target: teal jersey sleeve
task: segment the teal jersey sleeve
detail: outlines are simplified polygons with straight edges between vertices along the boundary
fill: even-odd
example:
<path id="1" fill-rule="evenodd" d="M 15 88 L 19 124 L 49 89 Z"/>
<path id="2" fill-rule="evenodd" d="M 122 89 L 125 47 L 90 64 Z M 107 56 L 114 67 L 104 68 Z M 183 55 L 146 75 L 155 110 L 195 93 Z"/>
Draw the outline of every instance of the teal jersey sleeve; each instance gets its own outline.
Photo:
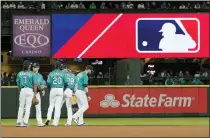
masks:
<path id="1" fill-rule="evenodd" d="M 48 76 L 47 80 L 47 84 L 49 84 L 50 86 L 51 80 L 51 72 Z"/>
<path id="2" fill-rule="evenodd" d="M 84 79 L 83 80 L 84 82 L 83 83 L 84 85 L 88 85 L 88 78 L 87 74 L 84 74 Z"/>

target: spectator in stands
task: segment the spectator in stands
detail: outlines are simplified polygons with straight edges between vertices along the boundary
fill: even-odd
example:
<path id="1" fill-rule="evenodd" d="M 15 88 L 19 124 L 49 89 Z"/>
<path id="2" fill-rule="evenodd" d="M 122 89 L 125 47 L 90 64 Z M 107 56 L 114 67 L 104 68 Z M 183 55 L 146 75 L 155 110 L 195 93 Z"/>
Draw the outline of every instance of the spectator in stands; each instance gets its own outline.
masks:
<path id="1" fill-rule="evenodd" d="M 103 73 L 101 72 L 99 72 L 97 76 L 97 79 L 98 85 L 104 85 L 105 84 L 103 76 Z"/>
<path id="2" fill-rule="evenodd" d="M 63 5 L 60 1 L 57 6 L 57 9 L 63 9 Z"/>
<path id="3" fill-rule="evenodd" d="M 16 84 L 16 74 L 13 72 L 11 76 L 9 76 L 9 85 L 11 86 L 15 86 Z"/>
<path id="4" fill-rule="evenodd" d="M 71 5 L 71 9 L 78 9 L 79 8 L 78 4 L 75 3 L 77 2 L 73 2 Z"/>
<path id="5" fill-rule="evenodd" d="M 133 9 L 134 8 L 134 4 L 133 3 L 132 4 L 130 0 L 127 4 L 127 8 L 129 9 Z"/>
<path id="6" fill-rule="evenodd" d="M 115 3 L 115 9 L 119 9 L 120 7 L 121 6 L 117 3 Z"/>
<path id="7" fill-rule="evenodd" d="M 167 3 L 167 9 L 172 9 L 171 3 L 169 3 L 171 2 Z M 157 8 L 156 6 L 155 8 Z"/>
<path id="8" fill-rule="evenodd" d="M 41 2 L 41 8 L 42 10 L 46 9 L 45 3 L 43 2 Z"/>
<path id="9" fill-rule="evenodd" d="M 14 2 L 12 2 L 9 7 L 11 8 L 9 9 L 16 9 L 16 6 Z"/>
<path id="10" fill-rule="evenodd" d="M 81 2 L 80 1 L 79 8 L 80 9 L 85 9 L 85 5 Z"/>
<path id="11" fill-rule="evenodd" d="M 157 8 L 156 5 L 156 3 L 154 2 L 152 2 L 151 7 L 153 9 Z"/>
<path id="12" fill-rule="evenodd" d="M 3 9 L 9 9 L 10 8 L 7 2 L 5 2 L 3 6 Z"/>
<path id="13" fill-rule="evenodd" d="M 5 71 L 3 74 L 3 86 L 8 86 L 8 80 L 7 73 Z"/>
<path id="14" fill-rule="evenodd" d="M 164 71 L 166 70 L 162 71 L 160 75 L 162 78 L 166 77 L 166 71 Z"/>
<path id="15" fill-rule="evenodd" d="M 203 77 L 208 77 L 208 72 L 206 71 L 205 70 L 202 74 Z"/>
<path id="16" fill-rule="evenodd" d="M 57 6 L 54 1 L 51 6 L 51 10 L 52 8 L 53 10 L 57 9 Z"/>
<path id="17" fill-rule="evenodd" d="M 192 7 L 190 3 L 188 3 L 186 7 L 186 9 L 192 9 Z"/>
<path id="18" fill-rule="evenodd" d="M 122 9 L 127 9 L 127 6 L 124 1 L 123 3 L 122 1 L 121 6 Z"/>
<path id="19" fill-rule="evenodd" d="M 68 3 L 65 7 L 65 9 L 71 9 L 71 5 L 69 1 Z"/>
<path id="20" fill-rule="evenodd" d="M 108 7 L 109 9 L 113 9 L 113 5 L 112 2 L 109 2 Z"/>
<path id="21" fill-rule="evenodd" d="M 182 3 L 179 7 L 179 9 L 187 9 L 185 5 L 183 4 Z"/>
<path id="22" fill-rule="evenodd" d="M 190 71 L 186 71 L 185 76 L 185 77 L 190 78 L 188 77 L 192 77 L 189 72 Z"/>
<path id="23" fill-rule="evenodd" d="M 107 9 L 106 4 L 105 2 L 102 2 L 100 6 L 100 9 Z"/>
<path id="24" fill-rule="evenodd" d="M 186 85 L 186 82 L 184 78 L 179 78 L 178 80 L 178 84 L 182 85 Z"/>
<path id="25" fill-rule="evenodd" d="M 25 9 L 25 7 L 21 1 L 18 5 L 17 9 Z"/>
<path id="26" fill-rule="evenodd" d="M 161 9 L 166 9 L 167 7 L 166 2 L 163 2 L 161 5 Z"/>
<path id="27" fill-rule="evenodd" d="M 193 85 L 199 85 L 203 83 L 200 81 L 201 80 L 196 77 L 195 76 L 192 82 Z"/>
<path id="28" fill-rule="evenodd" d="M 92 2 L 89 7 L 89 9 L 96 9 L 96 6 L 94 2 Z"/>
<path id="29" fill-rule="evenodd" d="M 148 1 L 145 6 L 145 9 L 150 9 L 151 7 L 150 8 L 150 3 Z"/>
<path id="30" fill-rule="evenodd" d="M 139 3 L 141 4 L 138 4 L 137 9 L 145 9 L 145 7 L 143 3 Z"/>
<path id="31" fill-rule="evenodd" d="M 196 9 L 200 9 L 201 7 L 199 3 L 198 3 L 193 7 Z"/>
<path id="32" fill-rule="evenodd" d="M 178 77 L 184 77 L 184 75 L 182 71 L 180 71 L 178 75 Z"/>
<path id="33" fill-rule="evenodd" d="M 200 77 L 201 76 L 199 71 L 198 70 L 194 76 L 196 77 Z"/>
<path id="34" fill-rule="evenodd" d="M 165 85 L 174 85 L 175 84 L 173 79 L 169 76 L 170 77 L 166 77 L 168 78 L 165 80 Z"/>

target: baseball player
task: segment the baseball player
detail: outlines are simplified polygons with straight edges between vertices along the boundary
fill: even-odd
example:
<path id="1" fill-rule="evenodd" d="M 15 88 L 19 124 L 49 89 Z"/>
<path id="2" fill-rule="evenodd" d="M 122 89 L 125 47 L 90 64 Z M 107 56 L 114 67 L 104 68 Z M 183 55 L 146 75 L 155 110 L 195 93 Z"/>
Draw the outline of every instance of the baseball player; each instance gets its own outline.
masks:
<path id="1" fill-rule="evenodd" d="M 40 94 L 41 92 L 43 97 L 45 94 L 44 88 L 45 88 L 46 83 L 43 78 L 43 76 L 37 71 L 39 71 L 39 67 L 40 67 L 38 63 L 34 63 L 33 66 L 33 71 L 35 75 L 38 87 L 38 94 L 37 92 L 36 97 L 39 102 L 36 106 L 35 104 L 36 111 L 36 115 L 37 123 L 39 127 L 43 127 L 45 124 L 44 125 L 42 121 L 41 106 L 41 99 Z"/>
<path id="2" fill-rule="evenodd" d="M 64 77 L 66 84 L 67 82 L 66 87 L 66 88 L 64 92 L 64 98 L 61 106 L 61 108 L 66 101 L 67 115 L 67 124 L 66 122 L 65 126 L 70 126 L 72 122 L 72 105 L 70 101 L 73 93 L 73 91 L 75 87 L 75 83 L 77 78 L 76 77 L 73 73 L 70 72 L 68 68 L 64 65 L 63 70 L 65 73 L 65 79 Z"/>
<path id="3" fill-rule="evenodd" d="M 18 89 L 20 90 L 19 101 L 19 105 L 18 116 L 16 125 L 17 127 L 24 126 L 29 126 L 28 123 L 29 118 L 30 114 L 30 109 L 32 104 L 32 100 L 34 96 L 35 97 L 37 93 L 37 85 L 35 75 L 30 69 L 32 64 L 30 61 L 24 61 L 23 66 L 23 71 L 19 72 L 17 76 L 16 82 L 17 82 Z M 24 111 L 25 109 L 25 113 L 24 115 Z"/>
<path id="4" fill-rule="evenodd" d="M 57 61 L 55 64 L 55 70 L 52 71 L 49 75 L 47 80 L 47 84 L 50 89 L 51 87 L 50 94 L 49 102 L 50 104 L 48 109 L 47 118 L 47 122 L 46 120 L 45 125 L 49 125 L 52 115 L 54 108 L 55 107 L 54 115 L 54 119 L 52 125 L 54 126 L 58 126 L 61 112 L 61 106 L 63 98 L 63 91 L 65 82 L 64 79 L 65 73 L 59 69 L 61 69 L 61 62 Z"/>
<path id="5" fill-rule="evenodd" d="M 77 97 L 77 101 L 79 109 L 73 116 L 72 119 L 77 125 L 87 125 L 84 123 L 83 114 L 89 107 L 88 102 L 91 98 L 88 92 L 88 74 L 91 74 L 92 70 L 93 72 L 93 67 L 89 65 L 88 65 L 85 70 L 86 71 L 80 72 L 78 75 L 77 73 L 76 89 L 75 96 Z"/>

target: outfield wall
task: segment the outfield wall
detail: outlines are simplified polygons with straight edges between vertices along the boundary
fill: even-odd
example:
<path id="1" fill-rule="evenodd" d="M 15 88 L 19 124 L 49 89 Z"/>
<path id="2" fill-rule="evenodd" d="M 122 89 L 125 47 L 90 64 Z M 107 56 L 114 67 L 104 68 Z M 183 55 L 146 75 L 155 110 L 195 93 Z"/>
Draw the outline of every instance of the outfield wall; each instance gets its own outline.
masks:
<path id="1" fill-rule="evenodd" d="M 185 86 L 123 86 L 91 86 L 89 90 L 92 98 L 89 104 L 89 108 L 85 115 L 87 117 L 167 117 L 176 116 L 174 117 L 191 116 L 195 116 L 200 117 L 205 116 L 209 116 L 209 112 L 210 90 L 208 85 L 190 86 Z M 16 118 L 18 109 L 19 101 L 19 93 L 17 87 L 13 86 L 1 86 L 1 118 Z M 42 99 L 42 109 L 43 117 L 46 117 L 47 112 L 49 104 L 49 92 L 50 91 L 46 90 L 46 95 Z M 65 105 L 62 109 L 62 113 L 61 117 L 66 117 L 66 109 Z M 36 108 L 32 107 L 31 112 L 31 117 L 35 118 L 35 109 Z"/>

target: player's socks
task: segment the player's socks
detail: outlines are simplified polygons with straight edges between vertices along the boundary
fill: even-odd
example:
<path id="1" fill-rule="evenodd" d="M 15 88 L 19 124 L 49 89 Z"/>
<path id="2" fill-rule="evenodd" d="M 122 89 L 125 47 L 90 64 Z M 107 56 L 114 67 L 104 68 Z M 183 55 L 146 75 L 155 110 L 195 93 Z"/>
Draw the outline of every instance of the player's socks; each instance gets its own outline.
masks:
<path id="1" fill-rule="evenodd" d="M 49 125 L 50 121 L 51 120 L 47 120 L 45 123 L 45 125 Z"/>

